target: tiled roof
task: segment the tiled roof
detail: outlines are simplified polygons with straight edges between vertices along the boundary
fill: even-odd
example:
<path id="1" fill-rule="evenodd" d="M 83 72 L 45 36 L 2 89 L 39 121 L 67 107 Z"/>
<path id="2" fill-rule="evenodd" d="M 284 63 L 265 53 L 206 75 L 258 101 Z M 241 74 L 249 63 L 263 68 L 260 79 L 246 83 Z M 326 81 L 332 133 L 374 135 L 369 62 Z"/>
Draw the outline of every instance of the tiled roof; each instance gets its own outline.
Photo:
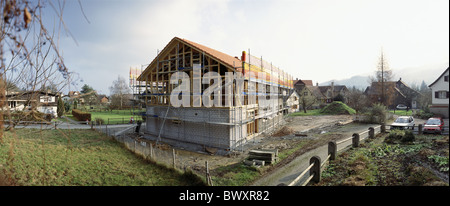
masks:
<path id="1" fill-rule="evenodd" d="M 176 37 L 174 38 L 177 39 L 204 52 L 209 55 L 215 58 L 225 64 L 226 64 L 231 67 L 241 67 L 242 65 L 242 61 L 234 57 L 229 55 L 213 49 L 203 45 L 184 39 L 183 39 Z"/>
<path id="2" fill-rule="evenodd" d="M 313 84 L 312 80 L 300 80 L 303 81 L 305 85 L 313 86 Z"/>
<path id="3" fill-rule="evenodd" d="M 313 84 L 312 80 L 294 80 L 294 85 L 297 84 L 301 84 L 311 86 L 313 86 Z"/>
<path id="4" fill-rule="evenodd" d="M 164 53 L 164 52 L 173 42 L 178 41 L 186 44 L 205 53 L 206 55 L 210 56 L 220 62 L 232 68 L 238 67 L 242 67 L 242 61 L 234 57 L 224 53 L 208 47 L 189 40 L 180 38 L 178 37 L 174 37 L 165 47 L 158 55 L 160 55 Z M 152 65 L 156 63 L 157 56 L 153 60 L 145 70 L 138 78 L 137 81 L 141 81 L 144 79 L 141 79 L 144 74 Z"/>

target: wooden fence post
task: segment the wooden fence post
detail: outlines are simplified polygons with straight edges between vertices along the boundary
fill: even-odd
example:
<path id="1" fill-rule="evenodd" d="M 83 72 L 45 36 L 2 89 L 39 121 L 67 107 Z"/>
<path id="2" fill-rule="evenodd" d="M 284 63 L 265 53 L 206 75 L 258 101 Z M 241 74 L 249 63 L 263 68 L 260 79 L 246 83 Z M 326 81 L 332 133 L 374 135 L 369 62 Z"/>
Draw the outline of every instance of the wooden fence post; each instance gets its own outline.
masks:
<path id="1" fill-rule="evenodd" d="M 150 158 L 153 159 L 153 147 L 151 142 L 150 145 Z"/>
<path id="2" fill-rule="evenodd" d="M 173 156 L 173 167 L 175 170 L 176 166 L 176 160 L 175 153 L 175 149 L 173 149 L 173 154 L 172 152 Z"/>
<path id="3" fill-rule="evenodd" d="M 209 172 L 208 161 L 205 161 L 206 173 L 206 177 L 207 185 L 209 186 L 213 186 L 212 179 Z"/>
<path id="4" fill-rule="evenodd" d="M 358 133 L 355 133 L 351 136 L 353 137 L 352 140 L 352 145 L 353 147 L 357 147 L 359 146 L 360 136 Z"/>
<path id="5" fill-rule="evenodd" d="M 328 153 L 330 156 L 330 160 L 335 160 L 337 152 L 337 145 L 335 141 L 330 141 L 328 144 Z"/>
<path id="6" fill-rule="evenodd" d="M 386 131 L 386 125 L 383 123 L 381 126 L 381 133 L 385 133 Z"/>
<path id="7" fill-rule="evenodd" d="M 418 126 L 418 134 L 421 135 L 423 134 L 423 126 L 424 125 L 420 124 Z"/>
<path id="8" fill-rule="evenodd" d="M 310 172 L 310 176 L 314 175 L 311 181 L 314 181 L 316 183 L 320 182 L 321 172 L 321 160 L 319 156 L 312 156 L 310 160 L 310 165 L 313 164 L 315 164 L 311 167 Z"/>
<path id="9" fill-rule="evenodd" d="M 373 127 L 369 127 L 369 139 L 374 139 L 375 137 L 375 131 Z"/>

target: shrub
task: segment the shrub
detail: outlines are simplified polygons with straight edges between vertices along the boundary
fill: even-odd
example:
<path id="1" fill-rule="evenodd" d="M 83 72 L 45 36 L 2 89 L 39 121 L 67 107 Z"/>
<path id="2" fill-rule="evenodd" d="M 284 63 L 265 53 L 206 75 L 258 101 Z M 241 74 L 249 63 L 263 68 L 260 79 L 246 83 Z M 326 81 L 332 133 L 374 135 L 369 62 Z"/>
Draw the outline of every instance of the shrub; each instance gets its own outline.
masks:
<path id="1" fill-rule="evenodd" d="M 408 130 L 407 129 L 404 133 L 404 135 L 401 139 L 401 142 L 413 142 L 415 139 L 415 137 L 412 131 Z"/>
<path id="2" fill-rule="evenodd" d="M 95 119 L 95 123 L 99 125 L 100 124 L 102 124 L 102 126 L 105 122 L 105 120 L 101 118 L 97 117 Z"/>
<path id="3" fill-rule="evenodd" d="M 82 112 L 81 110 L 76 109 L 72 109 L 72 114 L 76 119 L 80 121 L 84 121 L 88 120 L 91 121 L 91 114 L 86 112 Z"/>
<path id="4" fill-rule="evenodd" d="M 376 104 L 373 104 L 372 108 L 369 111 L 369 116 L 370 122 L 375 123 L 382 124 L 386 122 L 387 114 L 387 107 L 379 103 Z"/>
<path id="5" fill-rule="evenodd" d="M 412 131 L 408 130 L 391 130 L 389 134 L 385 139 L 385 142 L 388 143 L 393 143 L 402 142 L 404 143 L 409 142 L 413 142 L 415 139 L 415 137 Z"/>
<path id="6" fill-rule="evenodd" d="M 393 143 L 399 140 L 405 135 L 405 131 L 403 130 L 391 130 L 389 134 L 385 139 L 385 142 L 388 143 Z"/>
<path id="7" fill-rule="evenodd" d="M 429 108 L 427 112 L 426 110 L 422 111 L 422 110 L 417 112 L 415 115 L 415 117 L 422 119 L 427 119 L 432 117 L 435 116 L 433 113 L 429 112 Z"/>

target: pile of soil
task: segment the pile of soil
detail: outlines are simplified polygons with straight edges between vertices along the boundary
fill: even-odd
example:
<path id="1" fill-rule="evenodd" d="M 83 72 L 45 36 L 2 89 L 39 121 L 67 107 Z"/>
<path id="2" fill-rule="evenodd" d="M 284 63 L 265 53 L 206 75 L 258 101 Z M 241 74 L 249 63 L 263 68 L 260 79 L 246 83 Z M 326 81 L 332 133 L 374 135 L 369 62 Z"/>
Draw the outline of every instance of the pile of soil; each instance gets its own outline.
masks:
<path id="1" fill-rule="evenodd" d="M 294 130 L 292 128 L 285 126 L 283 126 L 283 127 L 274 133 L 273 136 L 279 137 L 289 135 L 294 133 Z"/>
<path id="2" fill-rule="evenodd" d="M 329 105 L 322 109 L 321 113 L 323 114 L 334 115 L 351 115 L 356 113 L 356 111 L 347 105 L 343 103 L 338 101 L 334 101 L 333 103 Z"/>

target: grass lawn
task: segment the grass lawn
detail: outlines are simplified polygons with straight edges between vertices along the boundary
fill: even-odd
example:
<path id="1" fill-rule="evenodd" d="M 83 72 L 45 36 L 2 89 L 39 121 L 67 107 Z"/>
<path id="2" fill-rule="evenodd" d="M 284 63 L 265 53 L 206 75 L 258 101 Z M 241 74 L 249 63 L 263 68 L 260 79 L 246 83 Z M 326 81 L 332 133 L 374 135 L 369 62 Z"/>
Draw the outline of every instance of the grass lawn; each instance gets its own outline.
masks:
<path id="1" fill-rule="evenodd" d="M 199 183 L 197 180 L 191 181 L 190 175 L 145 161 L 124 148 L 121 144 L 100 133 L 89 130 L 48 130 L 26 129 L 17 129 L 13 132 L 9 131 L 5 132 L 0 145 L 0 169 L 6 178 L 12 180 L 12 185 L 52 185 L 56 186 L 67 185 L 85 186 L 98 185 L 121 185 L 126 186 L 137 185 L 150 186 L 154 185 L 163 186 L 176 186 L 195 185 Z M 0 176 L 0 186 L 3 180 Z"/>
<path id="2" fill-rule="evenodd" d="M 412 116 L 413 112 L 412 110 L 407 111 L 405 110 L 389 110 L 389 114 L 390 113 L 403 116 Z"/>
<path id="3" fill-rule="evenodd" d="M 105 124 L 125 124 L 130 122 L 130 118 L 133 117 L 134 121 L 141 120 L 141 116 L 137 115 L 135 115 L 129 110 L 117 110 L 119 111 L 107 112 L 109 111 L 95 112 L 90 112 L 91 114 L 91 119 L 94 120 L 97 118 L 99 118 L 103 119 Z"/>
<path id="4" fill-rule="evenodd" d="M 303 113 L 305 112 L 302 110 L 301 111 L 289 114 L 289 116 L 314 116 L 323 115 L 321 112 L 320 114 L 321 110 L 322 109 L 315 109 L 313 110 L 307 110 L 307 113 Z"/>
<path id="5" fill-rule="evenodd" d="M 87 110 L 85 111 L 91 113 L 91 118 L 94 122 L 97 118 L 103 119 L 104 120 L 104 124 L 126 124 L 130 122 L 131 116 L 135 121 L 139 120 L 142 120 L 141 116 L 133 114 L 133 111 L 129 110 L 123 110 L 103 111 L 96 110 L 92 111 Z M 72 112 L 68 112 L 64 115 L 76 121 L 79 121 L 73 117 L 71 113 Z M 134 113 L 145 112 L 145 110 L 135 110 Z"/>

